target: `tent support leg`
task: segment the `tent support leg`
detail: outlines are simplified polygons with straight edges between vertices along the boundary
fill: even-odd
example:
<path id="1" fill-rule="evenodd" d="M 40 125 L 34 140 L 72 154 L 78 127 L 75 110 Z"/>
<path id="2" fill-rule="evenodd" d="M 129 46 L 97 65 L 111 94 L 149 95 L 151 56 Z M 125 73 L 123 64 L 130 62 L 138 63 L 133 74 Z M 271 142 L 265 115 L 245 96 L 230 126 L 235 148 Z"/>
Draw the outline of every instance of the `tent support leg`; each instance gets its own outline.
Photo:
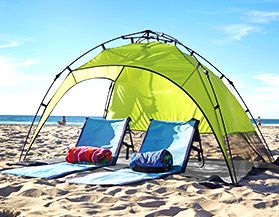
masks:
<path id="1" fill-rule="evenodd" d="M 194 141 L 199 143 L 199 148 L 198 148 L 194 146 L 192 146 L 192 148 L 195 152 L 196 150 L 198 154 L 198 161 L 201 162 L 202 162 L 200 166 L 201 169 L 204 166 L 205 162 L 203 152 L 201 141 L 201 138 L 198 130 L 196 130 L 194 137 Z"/>
<path id="2" fill-rule="evenodd" d="M 109 103 L 111 98 L 113 86 L 114 86 L 114 82 L 111 82 L 108 93 L 106 100 L 105 107 L 104 111 L 103 118 L 106 118 L 108 110 Z"/>
<path id="3" fill-rule="evenodd" d="M 129 150 L 131 147 L 133 154 L 135 151 L 133 141 L 131 133 L 132 133 L 131 129 L 129 128 L 131 127 L 129 127 L 126 132 L 127 133 L 129 134 L 130 143 L 132 144 L 129 144 L 125 142 L 123 142 L 123 143 L 126 148 L 126 155 L 125 157 L 127 161 L 129 158 Z"/>
<path id="4" fill-rule="evenodd" d="M 22 147 L 21 153 L 19 158 L 19 162 L 20 162 L 23 156 L 23 154 L 26 144 L 27 146 L 29 136 L 30 136 L 31 131 L 35 121 L 37 117 L 40 110 L 41 106 L 44 106 L 46 109 L 46 106 L 48 105 L 44 104 L 44 101 L 48 94 L 50 90 L 56 81 L 65 70 L 64 68 L 64 70 L 60 72 L 60 73 L 56 75 L 53 81 L 49 87 L 42 100 L 33 119 L 28 132 L 26 138 L 26 139 L 23 146 Z M 25 158 L 28 152 L 26 152 L 24 159 L 25 161 Z M 30 145 L 32 145 L 31 143 Z"/>
<path id="5" fill-rule="evenodd" d="M 214 88 L 209 75 L 208 71 L 205 68 L 204 71 L 208 79 L 211 89 L 213 92 L 214 97 L 217 105 L 215 108 L 216 111 L 218 109 L 221 120 L 223 127 L 225 135 L 225 140 L 228 148 L 231 164 L 233 172 L 233 176 L 231 176 L 233 183 L 233 184 L 237 186 L 238 184 L 235 168 L 231 151 L 230 144 L 228 138 L 227 130 L 225 124 L 223 117 L 223 115 L 221 109 L 219 105 L 219 102 Z"/>

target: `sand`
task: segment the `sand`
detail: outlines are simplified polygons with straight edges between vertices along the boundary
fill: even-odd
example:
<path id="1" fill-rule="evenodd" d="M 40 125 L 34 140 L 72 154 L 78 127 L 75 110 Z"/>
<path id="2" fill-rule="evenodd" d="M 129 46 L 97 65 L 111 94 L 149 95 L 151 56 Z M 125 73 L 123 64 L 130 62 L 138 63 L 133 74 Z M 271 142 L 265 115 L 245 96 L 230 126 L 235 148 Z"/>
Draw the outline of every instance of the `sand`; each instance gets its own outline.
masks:
<path id="1" fill-rule="evenodd" d="M 259 173 L 250 176 L 242 181 L 238 187 L 222 185 L 214 189 L 202 185 L 200 181 L 194 181 L 180 175 L 172 175 L 167 178 L 143 182 L 135 185 L 107 187 L 72 184 L 66 183 L 64 178 L 52 180 L 19 177 L 11 175 L 0 174 L 0 216 L 125 216 L 210 216 L 279 216 L 279 172 L 272 170 L 264 170 Z M 32 158 L 43 159 L 50 159 L 54 157 L 63 157 L 66 153 L 68 145 L 76 143 L 81 127 L 82 126 L 46 126 L 42 131 L 30 154 Z M 19 156 L 19 150 L 24 142 L 29 125 L 0 125 L 0 168 L 6 168 L 8 162 L 15 162 Z M 271 126 L 262 126 L 262 131 L 276 159 L 279 155 L 279 127 Z M 140 143 L 143 136 L 139 132 L 133 136 L 137 147 Z"/>

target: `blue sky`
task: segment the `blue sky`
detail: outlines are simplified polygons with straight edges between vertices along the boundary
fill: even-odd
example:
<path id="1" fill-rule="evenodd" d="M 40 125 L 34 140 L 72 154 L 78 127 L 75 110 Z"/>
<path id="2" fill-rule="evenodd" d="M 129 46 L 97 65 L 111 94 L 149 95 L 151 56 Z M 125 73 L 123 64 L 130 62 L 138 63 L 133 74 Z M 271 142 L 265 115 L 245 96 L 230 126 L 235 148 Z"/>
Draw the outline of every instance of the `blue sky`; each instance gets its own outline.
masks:
<path id="1" fill-rule="evenodd" d="M 158 1 L 140 0 L 142 1 L 114 0 L 61 0 L 57 1 L 51 0 L 44 1 L 40 0 L 0 0 L 0 98 L 1 102 L 0 114 L 34 114 L 45 92 L 56 74 L 77 57 L 92 47 L 102 42 L 121 35 L 148 29 L 169 34 L 173 36 L 205 57 L 221 70 L 228 77 L 232 80 L 247 103 L 254 116 L 260 115 L 264 118 L 279 118 L 279 39 L 279 1 L 271 0 L 238 0 L 230 1 L 226 0 L 206 1 L 170 1 L 164 0 Z M 97 115 L 102 114 L 106 91 L 108 83 L 94 83 L 92 91 L 94 94 L 88 98 L 82 100 L 80 94 L 88 89 L 77 88 L 76 93 L 71 93 L 75 99 L 75 103 L 71 104 L 66 95 L 53 114 Z M 83 109 L 76 108 L 77 104 Z"/>

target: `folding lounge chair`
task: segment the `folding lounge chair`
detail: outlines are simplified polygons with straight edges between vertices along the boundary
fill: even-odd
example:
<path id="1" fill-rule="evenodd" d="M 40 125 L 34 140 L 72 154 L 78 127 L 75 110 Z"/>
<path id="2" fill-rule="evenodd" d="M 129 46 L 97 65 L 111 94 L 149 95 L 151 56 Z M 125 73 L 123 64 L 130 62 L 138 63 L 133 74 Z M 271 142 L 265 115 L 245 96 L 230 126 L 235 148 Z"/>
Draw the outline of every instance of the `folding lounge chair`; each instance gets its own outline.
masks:
<path id="1" fill-rule="evenodd" d="M 130 168 L 123 168 L 118 170 L 107 172 L 108 171 L 80 175 L 76 177 L 67 179 L 67 182 L 73 183 L 77 183 L 97 185 L 122 185 L 134 183 L 142 181 L 165 177 L 171 174 L 180 173 L 185 172 L 186 167 L 189 157 L 192 146 L 197 129 L 199 121 L 193 119 L 188 122 L 171 122 L 152 120 L 150 124 L 140 150 L 141 153 L 152 151 L 157 151 L 162 149 L 166 149 L 172 154 L 173 158 L 173 166 L 171 170 L 167 172 L 159 173 L 150 173 L 138 172 L 134 171 Z"/>
<path id="2" fill-rule="evenodd" d="M 98 118 L 87 118 L 82 130 L 76 146 L 82 146 L 86 144 L 86 146 L 90 146 L 99 147 L 110 149 L 112 153 L 112 157 L 109 163 L 100 165 L 80 164 L 74 164 L 66 162 L 62 162 L 45 165 L 37 166 L 23 167 L 14 169 L 10 169 L 2 171 L 0 173 L 11 174 L 21 176 L 32 177 L 45 178 L 50 179 L 62 177 L 69 174 L 82 171 L 89 170 L 93 170 L 102 167 L 106 166 L 115 165 L 120 152 L 120 149 L 124 139 L 125 134 L 129 129 L 129 124 L 130 118 L 122 119 L 109 120 Z M 132 140 L 131 143 L 127 148 L 130 148 L 132 144 Z"/>

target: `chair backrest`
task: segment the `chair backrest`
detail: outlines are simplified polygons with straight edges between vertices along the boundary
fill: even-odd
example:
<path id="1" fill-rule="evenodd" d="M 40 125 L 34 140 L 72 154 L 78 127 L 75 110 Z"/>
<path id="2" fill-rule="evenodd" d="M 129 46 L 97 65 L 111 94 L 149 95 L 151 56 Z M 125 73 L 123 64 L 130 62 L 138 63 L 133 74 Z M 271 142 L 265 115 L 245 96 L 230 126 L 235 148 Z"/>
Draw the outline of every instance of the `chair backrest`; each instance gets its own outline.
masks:
<path id="1" fill-rule="evenodd" d="M 199 121 L 192 119 L 191 121 L 185 122 L 171 122 L 165 121 L 151 120 L 150 124 L 140 150 L 141 153 L 151 151 L 157 151 L 163 149 L 167 149 L 173 156 L 173 165 L 181 167 L 182 172 L 184 172 L 187 164 L 190 152 L 191 147 L 193 143 L 195 131 L 197 130 L 198 125 Z"/>
<path id="2" fill-rule="evenodd" d="M 129 123 L 130 118 L 120 119 L 109 120 L 101 118 L 87 118 L 87 119 L 83 127 L 79 138 L 76 146 L 87 146 L 100 147 L 108 149 L 112 152 L 112 159 L 113 157 L 112 163 L 116 163 L 116 159 L 117 159 L 120 151 L 121 145 L 124 139 L 125 133 Z"/>

